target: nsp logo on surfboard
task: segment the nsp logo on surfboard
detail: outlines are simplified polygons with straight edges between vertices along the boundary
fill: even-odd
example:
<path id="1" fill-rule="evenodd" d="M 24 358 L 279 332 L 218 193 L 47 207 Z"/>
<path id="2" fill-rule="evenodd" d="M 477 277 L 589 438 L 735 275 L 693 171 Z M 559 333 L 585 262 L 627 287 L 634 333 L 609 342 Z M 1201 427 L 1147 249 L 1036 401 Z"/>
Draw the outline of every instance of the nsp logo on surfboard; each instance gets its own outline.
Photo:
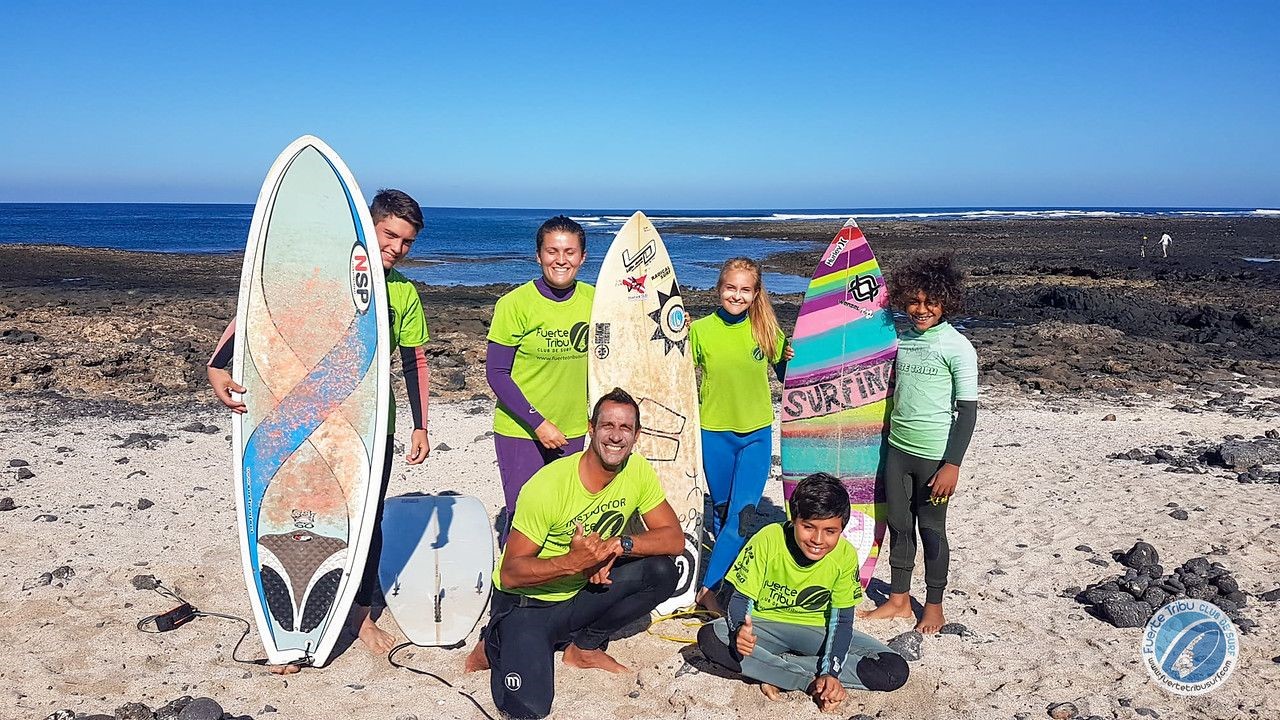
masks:
<path id="1" fill-rule="evenodd" d="M 368 253 L 364 246 L 358 243 L 352 249 L 350 263 L 350 289 L 354 305 L 360 314 L 366 313 L 370 305 L 372 289 L 372 279 Z"/>

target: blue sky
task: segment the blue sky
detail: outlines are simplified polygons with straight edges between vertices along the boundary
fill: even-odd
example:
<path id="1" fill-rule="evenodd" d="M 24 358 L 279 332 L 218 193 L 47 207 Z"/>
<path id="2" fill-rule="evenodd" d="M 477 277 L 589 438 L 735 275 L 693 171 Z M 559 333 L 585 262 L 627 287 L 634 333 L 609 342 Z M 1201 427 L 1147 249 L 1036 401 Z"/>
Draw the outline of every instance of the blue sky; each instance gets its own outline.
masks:
<path id="1" fill-rule="evenodd" d="M 368 195 L 377 186 L 399 186 L 434 206 L 669 208 L 834 208 L 916 206 L 1128 205 L 1278 207 L 1280 195 L 1280 2 L 1136 2 L 456 3 L 355 4 L 351 3 L 27 3 L 7 6 L 0 29 L 0 201 L 252 202 L 274 155 L 300 133 L 320 135 L 344 157 Z"/>

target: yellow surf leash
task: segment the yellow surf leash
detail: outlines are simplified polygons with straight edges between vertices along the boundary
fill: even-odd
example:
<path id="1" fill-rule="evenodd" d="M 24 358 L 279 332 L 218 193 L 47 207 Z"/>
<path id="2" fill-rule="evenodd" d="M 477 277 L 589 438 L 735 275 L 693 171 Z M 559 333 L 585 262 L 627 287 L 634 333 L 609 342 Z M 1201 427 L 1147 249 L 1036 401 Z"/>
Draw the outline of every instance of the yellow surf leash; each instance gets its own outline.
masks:
<path id="1" fill-rule="evenodd" d="M 696 632 L 694 638 L 663 634 L 654 630 L 655 626 L 661 623 L 672 620 L 685 620 L 680 624 L 685 627 L 694 627 L 699 628 L 719 617 L 717 613 L 701 609 L 685 609 L 666 614 L 653 617 L 646 633 L 658 638 L 683 644 L 691 644 L 696 643 Z"/>

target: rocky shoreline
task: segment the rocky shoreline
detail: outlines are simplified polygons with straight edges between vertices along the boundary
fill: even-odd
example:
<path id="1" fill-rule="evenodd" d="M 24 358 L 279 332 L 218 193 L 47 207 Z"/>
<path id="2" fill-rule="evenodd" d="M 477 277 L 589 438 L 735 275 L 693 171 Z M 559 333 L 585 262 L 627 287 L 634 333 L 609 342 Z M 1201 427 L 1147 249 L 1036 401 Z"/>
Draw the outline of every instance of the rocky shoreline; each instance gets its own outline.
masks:
<path id="1" fill-rule="evenodd" d="M 1280 263 L 1255 263 L 1241 258 L 1273 256 L 1280 247 L 1280 219 L 1117 219 L 954 222 L 868 222 L 863 227 L 888 272 L 917 253 L 953 249 L 972 274 L 962 324 L 978 349 L 983 385 L 1013 385 L 1028 393 L 1061 396 L 1084 393 L 1110 397 L 1175 395 L 1190 411 L 1231 400 L 1242 388 L 1280 386 L 1280 319 L 1267 309 L 1280 307 Z M 142 253 L 68 247 L 0 245 L 0 384 L 16 402 L 87 404 L 86 412 L 184 404 L 205 392 L 203 363 L 234 309 L 240 269 L 239 256 Z M 494 302 L 510 285 L 420 287 L 428 313 L 433 394 L 445 399 L 490 398 L 483 374 L 485 337 Z M 838 230 L 839 222 L 743 222 L 668 228 L 681 231 L 826 242 Z M 770 270 L 807 276 L 814 261 L 814 250 L 777 253 L 764 261 Z M 1170 258 L 1138 257 L 1140 237 L 1168 230 L 1176 238 Z M 774 297 L 779 319 L 788 330 L 794 322 L 802 296 L 794 294 Z M 712 311 L 717 303 L 710 291 L 688 291 L 685 302 L 695 317 Z M 1260 417 L 1280 414 L 1276 401 L 1254 397 L 1248 410 Z"/>

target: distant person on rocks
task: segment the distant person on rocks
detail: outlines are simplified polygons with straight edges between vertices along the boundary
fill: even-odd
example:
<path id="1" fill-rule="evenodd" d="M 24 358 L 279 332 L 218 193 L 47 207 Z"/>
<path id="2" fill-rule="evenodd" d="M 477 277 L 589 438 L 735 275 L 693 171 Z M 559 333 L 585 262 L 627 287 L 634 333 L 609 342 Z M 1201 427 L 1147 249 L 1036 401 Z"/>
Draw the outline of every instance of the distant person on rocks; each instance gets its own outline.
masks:
<path id="1" fill-rule="evenodd" d="M 590 442 L 585 450 L 554 461 L 542 468 L 521 488 L 507 543 L 494 572 L 489 622 L 464 666 L 467 672 L 489 669 L 492 699 L 505 718 L 543 718 L 550 713 L 554 695 L 554 651 L 563 649 L 563 663 L 576 667 L 623 673 L 629 670 L 606 652 L 610 635 L 644 616 L 673 594 L 679 576 L 672 557 L 684 552 L 684 533 L 649 460 L 632 452 L 641 428 L 640 408 L 632 396 L 617 387 L 597 400 L 590 419 Z M 643 520 L 645 530 L 630 536 L 624 532 L 636 515 Z"/>
<path id="2" fill-rule="evenodd" d="M 1171 236 L 1166 233 L 1161 236 L 1160 245 L 1162 253 L 1162 257 L 1167 258 L 1168 254 L 1167 250 L 1172 241 Z"/>
<path id="3" fill-rule="evenodd" d="M 841 535 L 851 513 L 848 492 L 838 479 L 823 472 L 802 479 L 789 500 L 792 521 L 765 526 L 748 541 L 723 581 L 728 598 L 726 616 L 702 627 L 698 634 L 698 647 L 709 660 L 760 682 L 763 694 L 771 700 L 779 699 L 782 691 L 805 691 L 823 712 L 836 712 L 847 695 L 846 689 L 892 691 L 904 686 L 910 671 L 904 658 L 882 642 L 854 629 L 854 606 L 864 598 L 858 575 L 860 564 L 856 549 Z"/>
<path id="4" fill-rule="evenodd" d="M 1140 256 L 1145 259 L 1145 254 L 1148 237 L 1143 235 L 1142 242 L 1140 252 Z"/>
<path id="5" fill-rule="evenodd" d="M 505 518 L 498 529 L 500 544 L 505 542 L 521 488 L 543 465 L 583 450 L 587 427 L 587 348 L 594 287 L 575 279 L 586 256 L 586 236 L 581 224 L 563 215 L 549 219 L 537 230 L 535 250 L 542 276 L 503 295 L 496 303 L 487 339 L 486 378 L 497 399 L 493 425 L 495 449 L 505 502 Z"/>
<path id="6" fill-rule="evenodd" d="M 429 335 L 421 298 L 410 280 L 394 269 L 394 265 L 407 256 L 424 223 L 420 205 L 403 191 L 385 188 L 375 196 L 369 210 L 380 250 L 391 321 L 390 349 L 399 348 L 406 387 L 414 428 L 405 461 L 410 465 L 420 464 L 428 457 L 430 450 L 427 428 L 429 389 L 429 368 L 424 350 Z M 368 558 L 349 618 L 349 627 L 371 651 L 385 655 L 394 645 L 395 637 L 378 627 L 370 612 L 378 582 L 378 569 L 382 543 L 381 529 L 383 508 L 392 467 L 396 405 L 394 401 L 389 404 L 385 458 L 379 493 L 380 500 L 373 528 Z M 234 319 L 227 327 L 207 365 L 207 377 L 218 400 L 236 413 L 245 413 L 246 405 L 236 394 L 244 393 L 246 389 L 234 381 L 230 372 L 236 329 Z M 287 674 L 300 670 L 296 664 L 272 667 L 273 672 Z"/>
<path id="7" fill-rule="evenodd" d="M 916 535 L 917 527 L 925 561 L 926 602 L 916 629 L 925 634 L 937 633 L 945 622 L 941 601 L 947 584 L 950 557 L 945 525 L 948 502 L 957 486 L 962 461 L 975 428 L 977 405 L 977 356 L 970 342 L 946 320 L 963 306 L 962 274 L 950 254 L 920 260 L 890 276 L 891 301 L 906 314 L 911 327 L 901 334 L 895 369 L 896 379 L 884 471 L 890 538 L 891 594 L 886 602 L 863 616 L 870 620 L 914 616 L 909 589 L 917 552 Z"/>

